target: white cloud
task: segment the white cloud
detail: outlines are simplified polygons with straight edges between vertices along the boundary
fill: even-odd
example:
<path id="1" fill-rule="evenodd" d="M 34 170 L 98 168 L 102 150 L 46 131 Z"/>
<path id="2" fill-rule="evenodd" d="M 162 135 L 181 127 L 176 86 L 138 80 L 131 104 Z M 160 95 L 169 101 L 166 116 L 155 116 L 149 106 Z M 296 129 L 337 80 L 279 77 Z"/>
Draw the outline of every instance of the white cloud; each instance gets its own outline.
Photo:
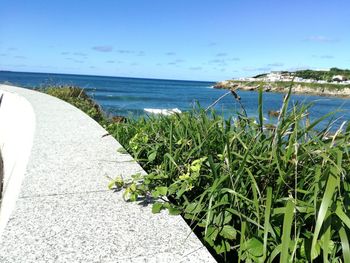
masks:
<path id="1" fill-rule="evenodd" d="M 168 52 L 166 53 L 165 54 L 165 55 L 170 56 L 176 55 L 176 53 L 174 52 Z"/>
<path id="2" fill-rule="evenodd" d="M 335 42 L 339 40 L 335 39 L 321 35 L 312 35 L 314 36 L 310 36 L 305 39 L 307 41 L 323 43 Z"/>
<path id="3" fill-rule="evenodd" d="M 107 46 L 96 46 L 92 47 L 93 50 L 101 52 L 111 52 L 113 51 L 113 47 L 111 46 L 105 45 Z"/>
<path id="4" fill-rule="evenodd" d="M 188 69 L 193 70 L 202 70 L 202 67 L 191 67 Z"/>
<path id="5" fill-rule="evenodd" d="M 271 67 L 283 67 L 284 65 L 284 63 L 276 62 L 274 63 L 269 64 L 266 66 Z"/>

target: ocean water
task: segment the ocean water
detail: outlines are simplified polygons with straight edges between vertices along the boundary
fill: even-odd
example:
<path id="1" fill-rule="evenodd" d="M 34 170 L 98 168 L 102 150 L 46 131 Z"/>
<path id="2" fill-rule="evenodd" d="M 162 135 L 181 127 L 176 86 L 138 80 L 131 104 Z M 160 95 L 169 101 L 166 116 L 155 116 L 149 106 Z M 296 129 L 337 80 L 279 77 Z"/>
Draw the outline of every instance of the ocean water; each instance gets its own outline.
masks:
<path id="1" fill-rule="evenodd" d="M 148 114 L 153 111 L 158 112 L 171 109 L 175 109 L 183 111 L 191 110 L 198 102 L 202 107 L 206 107 L 228 91 L 220 90 L 212 88 L 214 82 L 168 80 L 114 77 L 80 75 L 37 73 L 29 73 L 0 71 L 0 83 L 9 83 L 27 88 L 42 87 L 49 85 L 63 85 L 65 84 L 79 86 L 85 89 L 87 93 L 97 101 L 107 113 L 112 115 L 137 116 Z M 330 112 L 341 110 L 333 116 L 338 120 L 336 125 L 340 125 L 342 121 L 350 120 L 350 99 L 328 97 L 297 95 L 293 95 L 291 99 L 291 103 L 313 103 L 310 113 L 311 120 L 321 117 Z M 245 108 L 249 116 L 253 117 L 257 117 L 258 97 L 257 92 L 251 91 L 237 91 Z M 279 110 L 283 100 L 283 94 L 273 93 L 265 93 L 263 98 L 264 104 L 264 113 L 266 120 L 273 123 L 277 120 L 270 118 L 267 114 L 269 110 Z M 231 95 L 224 97 L 214 108 L 217 112 L 227 117 L 240 111 L 240 106 Z M 327 122 L 323 122 L 320 127 L 325 126 Z"/>

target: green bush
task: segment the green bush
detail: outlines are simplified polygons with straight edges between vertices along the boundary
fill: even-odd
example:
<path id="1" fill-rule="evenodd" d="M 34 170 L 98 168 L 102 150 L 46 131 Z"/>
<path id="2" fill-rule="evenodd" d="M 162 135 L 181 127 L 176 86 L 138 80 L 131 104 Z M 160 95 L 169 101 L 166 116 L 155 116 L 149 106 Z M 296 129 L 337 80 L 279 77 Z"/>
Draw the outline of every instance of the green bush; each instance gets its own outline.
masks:
<path id="1" fill-rule="evenodd" d="M 341 75 L 347 78 L 348 80 L 350 77 L 350 70 L 344 69 L 332 68 L 328 71 L 306 70 L 300 70 L 295 72 L 295 76 L 300 77 L 306 79 L 312 79 L 319 80 L 332 81 L 333 76 L 337 75 Z"/>
<path id="2" fill-rule="evenodd" d="M 235 119 L 226 120 L 214 113 L 208 114 L 201 109 L 171 116 L 161 116 L 130 120 L 126 123 L 110 124 L 107 128 L 141 164 L 149 174 L 141 178 L 137 175 L 133 181 L 124 183 L 127 187 L 124 194 L 125 198 L 130 201 L 157 199 L 152 208 L 153 212 L 158 212 L 162 209 L 167 209 L 170 214 L 181 214 L 201 236 L 204 243 L 216 252 L 219 260 L 227 262 L 259 262 L 286 261 L 303 262 L 315 261 L 350 262 L 350 256 L 348 236 L 350 227 L 350 194 L 350 160 L 349 156 L 350 144 L 350 125 L 345 132 L 339 131 L 329 138 L 328 130 L 316 131 L 314 127 L 328 116 L 308 124 L 307 113 L 310 105 L 292 107 L 288 110 L 289 93 L 284 101 L 276 128 L 267 129 L 262 117 L 262 93 L 259 99 L 259 121 L 240 115 Z M 120 180 L 116 180 L 115 184 L 121 185 Z"/>
<path id="3" fill-rule="evenodd" d="M 304 88 L 310 88 L 315 89 L 315 92 L 320 92 L 318 93 L 322 94 L 322 90 L 327 91 L 341 91 L 345 89 L 350 88 L 350 84 L 345 84 L 323 83 L 295 83 L 291 81 L 289 82 L 278 81 L 274 82 L 254 81 L 248 81 L 250 82 L 242 81 L 232 80 L 229 82 L 237 84 L 244 87 L 268 86 L 275 88 L 281 92 L 288 92 L 289 88 L 295 84 L 299 84 L 300 85 Z"/>
<path id="4" fill-rule="evenodd" d="M 124 198 L 131 201 L 141 200 L 153 202 L 152 211 L 156 213 L 165 208 L 171 214 L 181 214 L 208 247 L 217 254 L 217 259 L 226 262 L 285 262 L 289 261 L 298 262 L 322 261 L 327 262 L 350 262 L 349 232 L 350 228 L 350 124 L 343 132 L 341 128 L 331 136 L 328 127 L 320 132 L 314 128 L 332 114 L 310 123 L 308 119 L 308 110 L 311 105 L 288 107 L 290 89 L 281 109 L 276 126 L 263 123 L 262 104 L 262 92 L 259 92 L 258 121 L 241 114 L 235 119 L 224 119 L 213 112 L 209 114 L 201 109 L 169 116 L 146 117 L 137 119 L 129 119 L 124 123 L 112 123 L 106 120 L 101 112 L 96 115 L 107 129 L 140 163 L 149 174 L 145 176 L 135 175 L 133 181 L 125 182 L 120 178 L 116 178 L 109 186 L 118 188 L 125 187 Z M 58 90 L 54 89 L 47 92 L 61 98 L 86 111 L 95 107 L 91 104 L 80 103 L 80 98 L 86 99 L 80 90 L 70 89 Z"/>

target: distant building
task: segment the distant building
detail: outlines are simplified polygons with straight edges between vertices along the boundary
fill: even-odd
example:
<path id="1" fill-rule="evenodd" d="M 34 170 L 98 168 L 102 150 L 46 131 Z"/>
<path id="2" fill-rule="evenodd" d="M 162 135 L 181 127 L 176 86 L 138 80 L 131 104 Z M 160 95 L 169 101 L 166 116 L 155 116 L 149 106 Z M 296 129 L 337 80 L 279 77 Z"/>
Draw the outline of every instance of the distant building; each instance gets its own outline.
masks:
<path id="1" fill-rule="evenodd" d="M 268 81 L 273 82 L 277 81 L 281 81 L 282 77 L 282 72 L 278 71 L 272 71 L 272 72 L 266 75 L 267 82 Z"/>
<path id="2" fill-rule="evenodd" d="M 315 71 L 319 71 L 328 72 L 331 70 L 328 68 L 324 69 L 320 68 L 322 69 L 315 69 Z"/>
<path id="3" fill-rule="evenodd" d="M 313 83 L 324 84 L 328 83 L 339 84 L 348 84 L 350 83 L 350 79 L 343 75 L 335 75 L 332 77 L 332 81 L 321 80 L 311 79 L 306 79 L 299 77 L 297 77 L 295 72 L 281 71 L 272 71 L 269 73 L 261 74 L 256 76 L 252 78 L 240 78 L 237 80 L 244 81 L 255 81 L 272 82 L 270 83 L 277 82 L 290 82 L 292 81 L 300 83 Z M 317 70 L 320 71 L 329 71 L 329 69 L 324 69 L 322 70 Z"/>

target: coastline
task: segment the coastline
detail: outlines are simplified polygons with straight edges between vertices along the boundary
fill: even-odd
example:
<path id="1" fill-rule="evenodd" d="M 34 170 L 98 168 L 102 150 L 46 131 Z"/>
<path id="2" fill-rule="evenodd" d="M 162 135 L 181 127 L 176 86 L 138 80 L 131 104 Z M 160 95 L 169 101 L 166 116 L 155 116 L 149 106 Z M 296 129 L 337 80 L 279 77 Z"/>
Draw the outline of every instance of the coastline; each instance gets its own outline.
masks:
<path id="1" fill-rule="evenodd" d="M 350 85 L 325 84 L 305 83 L 279 82 L 261 82 L 257 81 L 251 82 L 247 82 L 231 80 L 227 80 L 225 81 L 217 82 L 213 87 L 217 89 L 236 89 L 244 91 L 257 91 L 260 86 L 264 87 L 263 88 L 264 92 L 287 93 L 290 86 L 293 85 L 292 89 L 292 93 L 296 94 L 305 95 L 327 96 L 332 97 L 346 98 L 350 98 Z"/>

